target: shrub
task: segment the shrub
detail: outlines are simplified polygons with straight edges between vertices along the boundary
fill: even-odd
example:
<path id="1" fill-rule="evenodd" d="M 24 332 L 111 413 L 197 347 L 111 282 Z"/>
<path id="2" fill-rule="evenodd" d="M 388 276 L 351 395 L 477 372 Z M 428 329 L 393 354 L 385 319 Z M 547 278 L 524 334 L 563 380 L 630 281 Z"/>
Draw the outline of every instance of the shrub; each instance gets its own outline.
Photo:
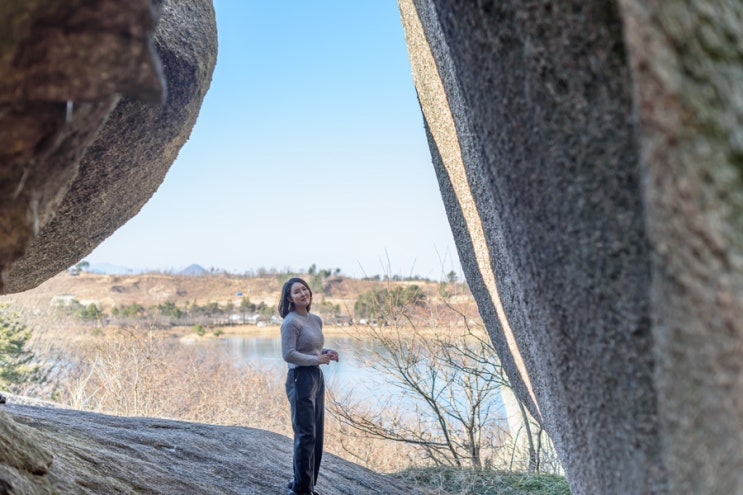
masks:
<path id="1" fill-rule="evenodd" d="M 31 336 L 31 332 L 20 320 L 18 315 L 8 305 L 0 305 L 0 388 L 16 390 L 20 385 L 37 379 L 39 370 L 37 366 L 31 364 L 35 356 L 26 347 Z"/>
<path id="2" fill-rule="evenodd" d="M 434 490 L 452 495 L 571 495 L 569 485 L 564 477 L 549 474 L 523 473 L 500 471 L 476 471 L 437 467 L 435 468 L 411 468 L 396 474 L 395 477 L 416 485 L 430 488 Z"/>

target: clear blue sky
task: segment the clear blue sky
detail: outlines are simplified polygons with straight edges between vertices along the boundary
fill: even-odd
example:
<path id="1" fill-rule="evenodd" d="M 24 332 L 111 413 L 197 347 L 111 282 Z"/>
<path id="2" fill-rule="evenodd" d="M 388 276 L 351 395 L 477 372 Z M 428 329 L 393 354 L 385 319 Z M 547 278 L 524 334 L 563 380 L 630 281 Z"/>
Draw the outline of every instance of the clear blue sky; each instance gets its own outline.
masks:
<path id="1" fill-rule="evenodd" d="M 215 0 L 219 38 L 218 62 L 196 126 L 159 190 L 137 215 L 84 259 L 93 264 L 108 263 L 135 269 L 179 270 L 193 263 L 239 273 L 260 268 L 302 270 L 315 263 L 318 268 L 340 268 L 344 274 L 355 277 L 378 274 L 418 275 L 439 280 L 452 269 L 461 275 L 461 268 L 434 172 L 414 87 L 396 0 L 328 0 L 321 2 L 291 2 Z"/>

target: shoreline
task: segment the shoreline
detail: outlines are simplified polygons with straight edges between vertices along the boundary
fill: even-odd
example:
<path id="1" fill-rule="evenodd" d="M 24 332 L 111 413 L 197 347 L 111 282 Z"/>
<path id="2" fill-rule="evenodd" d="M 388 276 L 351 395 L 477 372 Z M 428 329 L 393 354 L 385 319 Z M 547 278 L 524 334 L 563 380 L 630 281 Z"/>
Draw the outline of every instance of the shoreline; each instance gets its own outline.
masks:
<path id="1" fill-rule="evenodd" d="M 216 339 L 228 337 L 259 338 L 269 338 L 280 337 L 281 333 L 281 329 L 280 325 L 269 325 L 260 327 L 256 325 L 235 325 L 224 327 L 215 327 L 209 330 L 203 335 L 199 335 L 194 332 L 192 327 L 174 327 L 170 329 L 171 336 L 179 338 L 182 341 L 195 341 L 205 339 Z M 349 327 L 330 326 L 322 328 L 324 336 L 341 337 L 354 337 L 354 327 Z M 216 330 L 220 332 L 219 335 L 215 335 Z"/>
<path id="2" fill-rule="evenodd" d="M 234 325 L 236 326 L 216 327 L 202 336 L 197 335 L 191 327 L 175 327 L 170 329 L 182 339 L 202 339 L 232 337 L 249 337 L 262 338 L 277 337 L 281 335 L 280 325 L 269 325 L 260 327 L 256 325 Z M 329 325 L 323 327 L 323 335 L 332 337 L 367 338 L 377 335 L 384 336 L 393 336 L 399 331 L 404 334 L 407 329 L 397 329 L 393 327 L 374 328 L 355 326 L 345 326 Z M 427 337 L 432 337 L 448 335 L 453 336 L 458 336 L 466 333 L 464 327 L 449 328 L 417 328 L 417 334 Z M 489 339 L 489 335 L 485 332 L 474 328 L 472 334 Z M 218 335 L 213 334 L 218 329 L 222 333 Z"/>
<path id="3" fill-rule="evenodd" d="M 234 325 L 236 326 L 218 327 L 222 332 L 221 336 L 229 335 L 234 336 L 252 336 L 259 337 L 280 336 L 281 332 L 281 325 L 268 325 L 261 327 L 254 325 Z M 323 326 L 323 334 L 327 336 L 329 335 L 336 336 L 351 336 L 356 329 L 352 326 L 329 326 Z"/>

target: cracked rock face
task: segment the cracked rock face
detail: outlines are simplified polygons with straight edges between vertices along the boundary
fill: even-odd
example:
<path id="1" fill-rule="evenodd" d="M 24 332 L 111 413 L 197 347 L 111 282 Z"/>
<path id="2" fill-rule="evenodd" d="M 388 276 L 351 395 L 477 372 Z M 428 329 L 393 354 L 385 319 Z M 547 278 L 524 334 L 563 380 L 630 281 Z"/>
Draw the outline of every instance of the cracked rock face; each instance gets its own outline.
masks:
<path id="1" fill-rule="evenodd" d="M 141 209 L 162 182 L 167 171 L 190 134 L 209 84 L 216 60 L 217 44 L 215 18 L 210 0 L 152 1 L 75 0 L 63 3 L 47 0 L 30 0 L 26 2 L 6 2 L 0 5 L 0 154 L 0 294 L 26 291 L 79 261 Z"/>

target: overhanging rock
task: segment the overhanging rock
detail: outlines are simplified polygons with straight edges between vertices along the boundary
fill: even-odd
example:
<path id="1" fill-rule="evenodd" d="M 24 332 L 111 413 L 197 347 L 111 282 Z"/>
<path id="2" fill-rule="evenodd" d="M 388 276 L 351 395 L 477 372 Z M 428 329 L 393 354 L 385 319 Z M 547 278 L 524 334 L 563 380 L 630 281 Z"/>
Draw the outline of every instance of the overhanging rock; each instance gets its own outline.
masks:
<path id="1" fill-rule="evenodd" d="M 158 188 L 183 144 L 187 141 L 210 83 L 216 60 L 217 42 L 214 11 L 210 0 L 114 2 L 109 0 L 60 2 L 38 0 L 1 5 L 0 15 L 12 36 L 0 45 L 0 66 L 3 76 L 0 85 L 0 194 L 0 274 L 0 293 L 12 293 L 30 289 L 82 259 L 136 213 Z"/>

